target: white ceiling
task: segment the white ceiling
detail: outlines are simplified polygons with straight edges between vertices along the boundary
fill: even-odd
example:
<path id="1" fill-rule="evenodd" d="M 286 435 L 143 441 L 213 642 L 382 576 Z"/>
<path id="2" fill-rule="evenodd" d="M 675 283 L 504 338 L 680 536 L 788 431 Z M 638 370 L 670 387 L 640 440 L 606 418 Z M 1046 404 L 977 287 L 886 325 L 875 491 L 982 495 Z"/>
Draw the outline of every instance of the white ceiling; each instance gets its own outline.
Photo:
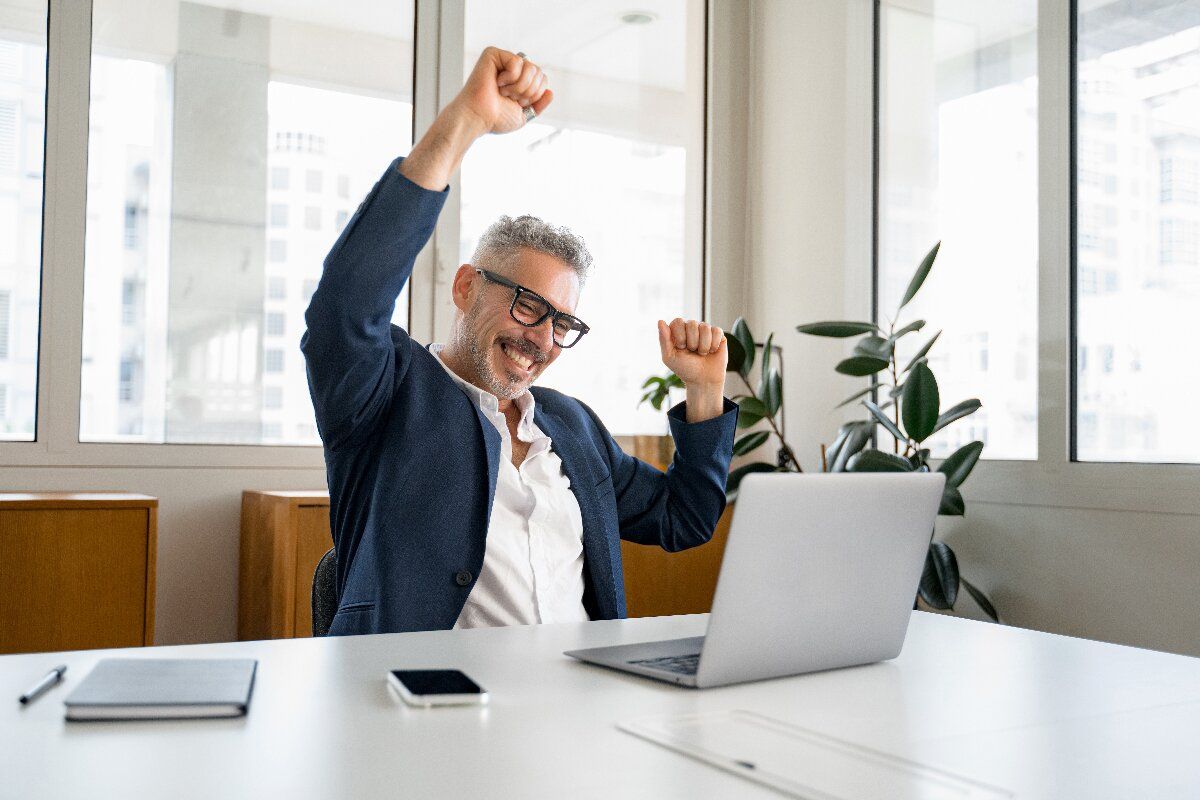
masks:
<path id="1" fill-rule="evenodd" d="M 703 47 L 702 0 L 478 0 L 466 0 L 466 49 L 469 63 L 488 44 L 525 52 L 553 75 L 553 68 L 589 75 L 683 91 L 686 85 L 686 46 L 689 29 L 697 35 L 694 47 Z M 337 29 L 361 31 L 411 42 L 414 0 L 195 0 L 205 5 L 288 19 Z M 622 23 L 621 15 L 633 11 L 647 12 L 656 18 L 644 26 Z"/>
<path id="2" fill-rule="evenodd" d="M 928 18 L 936 27 L 930 28 L 933 56 L 936 61 L 942 61 L 978 51 L 990 45 L 1017 38 L 1037 31 L 1038 0 L 939 0 L 883 0 L 884 12 L 893 11 L 904 11 Z"/>
<path id="3" fill-rule="evenodd" d="M 309 23 L 331 28 L 375 34 L 408 41 L 412 41 L 415 0 L 321 0 L 192 0 L 198 4 Z"/>
<path id="4" fill-rule="evenodd" d="M 682 91 L 686 88 L 687 53 L 686 48 L 689 27 L 700 35 L 693 46 L 703 48 L 702 3 L 695 0 L 586 0 L 571 2 L 558 0 L 468 0 L 466 52 L 473 63 L 476 54 L 489 44 L 524 53 L 551 73 L 554 67 L 582 74 Z M 655 21 L 635 26 L 621 21 L 621 15 L 635 10 L 655 15 Z"/>

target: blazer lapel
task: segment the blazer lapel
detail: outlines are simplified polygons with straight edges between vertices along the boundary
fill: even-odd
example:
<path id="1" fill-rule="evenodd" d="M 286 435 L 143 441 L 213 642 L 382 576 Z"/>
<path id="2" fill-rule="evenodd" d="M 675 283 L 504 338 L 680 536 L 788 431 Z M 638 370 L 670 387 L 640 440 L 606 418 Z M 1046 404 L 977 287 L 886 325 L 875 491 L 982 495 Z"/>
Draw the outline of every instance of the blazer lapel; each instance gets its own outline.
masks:
<path id="1" fill-rule="evenodd" d="M 482 529 L 486 534 L 490 521 L 498 477 L 498 469 L 501 447 L 501 437 L 495 427 L 484 415 L 478 404 L 463 391 L 448 374 L 438 355 L 429 350 L 430 345 L 426 345 L 422 350 L 436 363 L 437 371 L 444 379 L 447 386 L 452 387 L 454 392 L 461 393 L 474 412 L 484 441 L 488 467 L 487 513 L 483 521 Z"/>
<path id="2" fill-rule="evenodd" d="M 484 441 L 488 465 L 488 474 L 487 515 L 484 521 L 484 532 L 489 527 L 492 513 L 493 502 L 495 497 L 498 477 L 498 467 L 501 449 L 501 438 L 499 433 L 491 422 L 484 417 L 482 410 L 472 402 L 475 413 Z"/>

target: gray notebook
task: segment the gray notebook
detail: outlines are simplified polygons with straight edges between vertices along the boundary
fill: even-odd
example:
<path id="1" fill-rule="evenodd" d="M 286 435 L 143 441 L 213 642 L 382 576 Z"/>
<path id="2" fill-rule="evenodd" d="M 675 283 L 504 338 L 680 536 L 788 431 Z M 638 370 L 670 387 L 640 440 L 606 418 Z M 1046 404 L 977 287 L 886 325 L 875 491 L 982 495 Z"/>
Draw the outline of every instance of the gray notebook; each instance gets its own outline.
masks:
<path id="1" fill-rule="evenodd" d="M 67 720 L 167 719 L 171 718 L 234 717 L 246 714 L 252 691 L 257 661 L 252 659 L 102 659 L 64 702 Z"/>

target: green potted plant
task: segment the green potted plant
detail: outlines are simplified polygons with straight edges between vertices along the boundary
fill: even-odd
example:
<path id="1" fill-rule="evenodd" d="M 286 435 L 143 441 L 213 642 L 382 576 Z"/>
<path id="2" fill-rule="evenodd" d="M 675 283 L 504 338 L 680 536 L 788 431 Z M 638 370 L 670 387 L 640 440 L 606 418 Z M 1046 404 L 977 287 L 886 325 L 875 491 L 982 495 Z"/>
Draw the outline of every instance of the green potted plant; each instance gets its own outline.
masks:
<path id="1" fill-rule="evenodd" d="M 838 338 L 861 336 L 851 355 L 834 366 L 839 374 L 870 378 L 870 384 L 843 400 L 836 408 L 860 402 L 868 417 L 844 424 L 829 447 L 822 446 L 820 472 L 907 472 L 931 470 L 930 449 L 924 446 L 929 437 L 954 422 L 975 413 L 981 406 L 979 399 L 968 399 L 942 412 L 937 381 L 927 357 L 942 332 L 931 335 L 901 369 L 896 361 L 896 344 L 904 337 L 923 330 L 926 321 L 917 320 L 898 326 L 899 313 L 914 298 L 928 276 L 940 248 L 940 242 L 931 249 L 919 265 L 886 331 L 873 322 L 829 321 L 799 325 L 796 330 L 807 335 Z M 738 318 L 728 336 L 729 372 L 736 373 L 747 391 L 732 398 L 739 406 L 738 428 L 746 429 L 765 421 L 770 428 L 743 434 L 734 443 L 734 455 L 746 455 L 774 437 L 778 440 L 776 463 L 761 461 L 744 464 L 731 471 L 726 492 L 731 503 L 744 476 L 755 472 L 802 471 L 801 464 L 776 423 L 784 398 L 782 376 L 772 358 L 773 333 L 765 341 L 761 360 L 757 359 L 758 347 L 745 320 Z M 997 610 L 983 592 L 960 574 L 955 553 L 946 543 L 931 540 L 917 595 L 929 606 L 940 610 L 953 610 L 961 588 L 966 590 L 991 619 L 999 621 Z M 947 476 L 939 515 L 963 517 L 966 508 L 960 489 L 980 457 L 984 444 L 977 440 L 955 450 L 936 469 Z M 671 389 L 683 387 L 675 375 L 648 378 L 642 400 L 660 409 Z M 893 440 L 891 452 L 871 446 L 881 426 Z M 878 403 L 881 392 L 888 399 Z"/>

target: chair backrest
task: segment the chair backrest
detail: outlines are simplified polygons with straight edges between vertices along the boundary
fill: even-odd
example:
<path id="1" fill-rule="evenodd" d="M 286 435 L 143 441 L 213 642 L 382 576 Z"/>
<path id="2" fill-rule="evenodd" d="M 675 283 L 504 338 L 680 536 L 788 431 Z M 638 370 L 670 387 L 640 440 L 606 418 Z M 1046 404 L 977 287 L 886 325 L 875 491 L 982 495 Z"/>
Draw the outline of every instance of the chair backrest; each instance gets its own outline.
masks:
<path id="1" fill-rule="evenodd" d="M 337 602 L 335 581 L 337 565 L 336 552 L 331 548 L 320 560 L 314 572 L 311 600 L 313 637 L 327 635 L 337 610 Z"/>

